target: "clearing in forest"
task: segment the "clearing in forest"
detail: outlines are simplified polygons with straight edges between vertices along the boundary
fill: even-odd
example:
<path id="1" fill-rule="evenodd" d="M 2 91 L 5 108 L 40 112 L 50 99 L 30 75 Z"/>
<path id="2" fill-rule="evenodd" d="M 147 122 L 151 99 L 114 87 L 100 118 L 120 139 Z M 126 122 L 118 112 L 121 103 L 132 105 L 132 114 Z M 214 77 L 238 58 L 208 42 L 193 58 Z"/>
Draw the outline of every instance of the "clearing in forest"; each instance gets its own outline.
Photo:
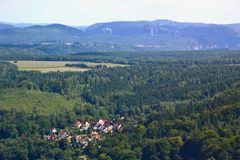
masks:
<path id="1" fill-rule="evenodd" d="M 69 72 L 67 71 L 74 72 L 84 72 L 90 70 L 91 68 L 70 67 L 64 66 L 67 64 L 85 64 L 88 66 L 92 67 L 100 65 L 110 67 L 114 67 L 123 66 L 125 65 L 110 63 L 96 63 L 92 62 L 74 61 L 14 61 L 16 62 L 12 61 L 10 62 L 18 66 L 19 70 L 30 71 L 41 71 L 42 73 L 53 72 L 58 72 L 56 71 L 63 72 Z"/>

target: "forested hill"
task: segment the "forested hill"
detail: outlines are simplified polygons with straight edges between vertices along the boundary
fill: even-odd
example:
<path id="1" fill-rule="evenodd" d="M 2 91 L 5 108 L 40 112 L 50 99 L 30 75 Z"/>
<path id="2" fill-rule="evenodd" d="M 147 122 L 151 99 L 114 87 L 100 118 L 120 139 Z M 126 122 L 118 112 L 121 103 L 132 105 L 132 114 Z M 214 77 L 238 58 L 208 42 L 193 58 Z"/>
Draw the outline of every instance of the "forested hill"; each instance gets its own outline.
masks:
<path id="1" fill-rule="evenodd" d="M 66 72 L 58 72 L 42 73 L 35 71 L 19 71 L 15 65 L 7 62 L 0 62 L 0 159 L 6 160 L 11 159 L 16 160 L 21 159 L 76 159 L 87 158 L 93 160 L 172 160 L 236 160 L 240 159 L 240 76 L 239 51 L 222 51 L 220 52 L 202 52 L 203 57 L 193 53 L 167 53 L 163 54 L 153 53 L 147 56 L 140 53 L 139 59 L 127 56 L 131 63 L 125 67 L 107 68 L 96 68 L 90 71 L 82 73 Z M 73 123 L 78 121 L 91 123 L 99 119 L 116 121 L 122 119 L 123 131 L 111 134 L 102 133 L 103 138 L 99 141 L 95 139 L 88 141 L 87 145 L 78 139 L 97 132 L 93 127 L 88 130 L 80 131 L 80 128 L 74 129 Z M 90 53 L 82 58 L 94 61 L 125 61 L 121 54 L 113 54 L 112 57 L 106 53 L 101 56 L 94 53 Z M 69 135 L 58 140 L 45 140 L 46 135 L 55 135 L 70 130 Z M 61 132 L 54 134 L 50 131 L 54 128 Z M 81 55 L 74 55 L 74 57 L 63 57 L 71 59 Z"/>
<path id="2" fill-rule="evenodd" d="M 24 28 L 14 27 L 10 25 L 0 24 L 0 44 L 33 44 L 52 45 L 58 43 L 67 44 L 68 47 L 74 44 L 78 44 L 80 49 L 84 51 L 121 51 L 158 50 L 200 50 L 223 49 L 239 49 L 240 44 L 239 29 L 239 24 L 219 25 L 214 24 L 192 23 L 185 23 L 166 20 L 157 20 L 153 21 L 126 21 L 102 23 L 94 24 L 82 30 L 77 27 L 71 27 L 60 24 L 54 24 L 42 26 L 42 25 L 29 26 Z"/>
<path id="3" fill-rule="evenodd" d="M 13 26 L 7 24 L 1 23 L 0 24 L 0 30 L 6 29 L 9 28 L 13 28 Z"/>

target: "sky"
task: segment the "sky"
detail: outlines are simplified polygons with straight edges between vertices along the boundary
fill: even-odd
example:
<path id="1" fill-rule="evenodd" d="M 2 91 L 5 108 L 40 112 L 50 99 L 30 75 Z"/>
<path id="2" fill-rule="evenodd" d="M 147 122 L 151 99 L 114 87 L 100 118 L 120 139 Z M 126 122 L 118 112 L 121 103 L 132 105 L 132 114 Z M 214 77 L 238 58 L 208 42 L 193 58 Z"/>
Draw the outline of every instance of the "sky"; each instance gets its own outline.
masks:
<path id="1" fill-rule="evenodd" d="M 198 22 L 222 24 L 233 23 L 240 23 L 240 0 L 0 0 L 0 21 L 10 22 L 41 23 L 58 23 L 77 26 L 88 25 L 99 22 L 122 21 L 149 20 L 164 19 L 185 22 Z"/>

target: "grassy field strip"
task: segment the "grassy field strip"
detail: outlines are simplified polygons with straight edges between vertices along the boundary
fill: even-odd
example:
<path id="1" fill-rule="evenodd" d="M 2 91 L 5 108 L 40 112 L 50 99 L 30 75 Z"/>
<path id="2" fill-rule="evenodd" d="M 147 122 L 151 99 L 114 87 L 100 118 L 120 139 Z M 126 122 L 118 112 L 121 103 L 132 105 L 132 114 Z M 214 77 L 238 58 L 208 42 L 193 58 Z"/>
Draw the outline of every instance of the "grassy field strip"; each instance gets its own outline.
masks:
<path id="1" fill-rule="evenodd" d="M 90 70 L 90 69 L 79 68 L 67 67 L 66 67 L 50 68 L 52 67 L 48 68 L 27 68 L 29 69 L 25 68 L 19 68 L 19 70 L 24 71 L 39 71 L 43 73 L 54 72 L 59 72 L 57 71 L 62 72 L 84 72 Z"/>
<path id="2" fill-rule="evenodd" d="M 74 67 L 67 67 L 64 65 L 69 64 L 77 64 L 81 63 L 85 64 L 89 66 L 105 65 L 108 67 L 114 67 L 123 66 L 125 65 L 110 63 L 95 63 L 91 62 L 73 61 L 19 61 L 16 63 L 12 62 L 14 61 L 9 61 L 12 63 L 18 66 L 19 70 L 32 71 L 32 70 L 36 71 L 40 71 L 44 73 L 51 72 L 58 72 L 56 71 L 65 72 L 69 72 L 67 71 L 74 72 L 84 72 L 90 70 L 90 69 Z"/>

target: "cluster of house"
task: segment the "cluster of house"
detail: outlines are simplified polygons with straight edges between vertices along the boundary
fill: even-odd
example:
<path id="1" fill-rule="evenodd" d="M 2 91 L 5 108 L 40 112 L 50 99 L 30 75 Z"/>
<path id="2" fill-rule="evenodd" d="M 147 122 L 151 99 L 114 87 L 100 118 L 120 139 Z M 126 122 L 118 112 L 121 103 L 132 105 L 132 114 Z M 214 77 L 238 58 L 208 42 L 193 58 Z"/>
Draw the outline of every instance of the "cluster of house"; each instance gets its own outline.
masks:
<path id="1" fill-rule="evenodd" d="M 70 129 L 66 129 L 58 131 L 56 128 L 51 128 L 44 137 L 44 140 L 49 141 L 60 141 L 64 139 L 66 139 L 71 143 L 75 143 L 80 144 L 83 148 L 87 147 L 89 142 L 94 141 L 96 142 L 104 140 L 104 135 L 107 134 L 111 134 L 111 135 L 115 132 L 122 132 L 123 128 L 122 124 L 118 122 L 114 122 L 110 120 L 104 119 L 100 119 L 97 121 L 89 121 L 81 122 L 80 120 L 76 120 L 73 124 L 73 125 Z"/>

